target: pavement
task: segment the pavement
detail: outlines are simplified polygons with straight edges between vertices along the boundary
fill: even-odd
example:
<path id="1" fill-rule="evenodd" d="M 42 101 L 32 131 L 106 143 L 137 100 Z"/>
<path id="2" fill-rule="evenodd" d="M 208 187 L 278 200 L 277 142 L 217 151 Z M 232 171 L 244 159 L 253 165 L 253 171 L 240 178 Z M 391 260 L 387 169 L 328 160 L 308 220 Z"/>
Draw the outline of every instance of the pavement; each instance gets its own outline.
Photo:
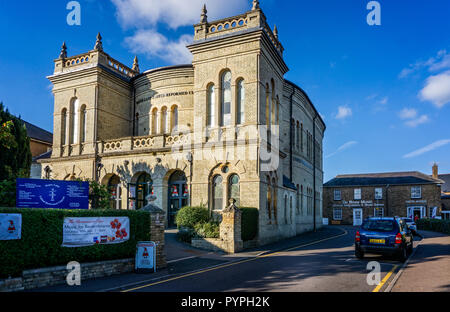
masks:
<path id="1" fill-rule="evenodd" d="M 438 233 L 424 231 L 420 231 L 424 239 L 418 247 L 393 287 L 391 292 L 450 292 L 450 236 Z"/>

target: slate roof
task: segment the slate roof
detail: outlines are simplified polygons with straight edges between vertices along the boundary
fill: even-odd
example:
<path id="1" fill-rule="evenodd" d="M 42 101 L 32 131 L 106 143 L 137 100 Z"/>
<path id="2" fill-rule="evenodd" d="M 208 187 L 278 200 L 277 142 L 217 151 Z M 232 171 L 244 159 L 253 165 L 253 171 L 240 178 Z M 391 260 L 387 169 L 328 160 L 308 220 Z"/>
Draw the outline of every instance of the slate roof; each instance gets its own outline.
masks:
<path id="1" fill-rule="evenodd" d="M 291 189 L 297 191 L 297 188 L 293 182 L 287 177 L 283 175 L 283 186 Z"/>
<path id="2" fill-rule="evenodd" d="M 392 172 L 390 173 L 380 173 L 366 174 L 344 175 L 339 175 L 333 179 L 324 184 L 324 187 L 336 187 L 359 186 L 370 186 L 393 185 L 400 185 L 423 184 L 438 184 L 444 181 L 434 179 L 429 176 L 419 172 Z"/>
<path id="3" fill-rule="evenodd" d="M 441 188 L 442 188 L 442 192 L 449 193 L 450 193 L 450 174 L 440 174 L 442 175 L 438 175 L 439 179 L 443 181 L 444 181 L 444 183 Z"/>
<path id="4" fill-rule="evenodd" d="M 43 159 L 47 159 L 51 158 L 52 152 L 53 151 L 49 151 L 47 152 L 42 154 L 34 157 L 32 158 L 32 162 L 36 162 L 38 160 Z"/>
<path id="5" fill-rule="evenodd" d="M 26 127 L 28 136 L 32 139 L 38 140 L 44 142 L 51 144 L 49 145 L 53 144 L 53 134 L 47 131 L 32 124 L 22 120 Z"/>

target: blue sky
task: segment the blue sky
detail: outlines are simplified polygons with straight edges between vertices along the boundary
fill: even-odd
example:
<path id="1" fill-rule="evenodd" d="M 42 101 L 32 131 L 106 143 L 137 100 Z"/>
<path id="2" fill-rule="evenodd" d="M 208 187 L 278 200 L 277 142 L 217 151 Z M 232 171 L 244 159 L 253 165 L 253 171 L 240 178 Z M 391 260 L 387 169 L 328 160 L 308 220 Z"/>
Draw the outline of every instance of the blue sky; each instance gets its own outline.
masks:
<path id="1" fill-rule="evenodd" d="M 432 162 L 438 162 L 441 173 L 450 173 L 450 18 L 450 1 L 444 0 L 379 0 L 381 7 L 381 26 L 369 26 L 366 21 L 368 0 L 308 0 L 286 1 L 262 0 L 261 5 L 271 26 L 277 25 L 280 38 L 285 48 L 285 60 L 291 70 L 285 77 L 302 87 L 307 92 L 327 124 L 324 146 L 325 182 L 338 174 L 416 170 L 431 174 Z M 93 48 L 97 32 L 101 31 L 105 51 L 130 67 L 135 54 L 139 56 L 141 71 L 156 67 L 189 62 L 189 56 L 183 46 L 192 39 L 193 31 L 192 24 L 198 22 L 202 4 L 206 1 L 209 20 L 239 14 L 251 8 L 251 0 L 220 0 L 79 0 L 81 7 L 81 26 L 69 26 L 66 21 L 68 0 L 50 0 L 46 1 L 0 1 L 0 27 L 2 47 L 0 51 L 0 98 L 11 112 L 32 123 L 51 131 L 53 126 L 53 100 L 49 81 L 45 78 L 53 72 L 53 60 L 58 57 L 62 42 L 66 40 L 69 56 L 83 53 Z"/>

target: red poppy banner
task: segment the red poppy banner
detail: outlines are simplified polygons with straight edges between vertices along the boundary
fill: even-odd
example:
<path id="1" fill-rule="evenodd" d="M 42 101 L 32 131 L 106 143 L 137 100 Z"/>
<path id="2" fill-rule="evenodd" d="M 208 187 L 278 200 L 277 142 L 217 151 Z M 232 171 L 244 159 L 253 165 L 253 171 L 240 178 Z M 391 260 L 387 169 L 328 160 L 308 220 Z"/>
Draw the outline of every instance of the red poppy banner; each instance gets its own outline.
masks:
<path id="1" fill-rule="evenodd" d="M 124 242 L 129 240 L 130 224 L 128 217 L 101 217 L 95 218 L 65 218 L 63 228 L 63 247 L 81 247 L 90 246 L 98 244 L 115 244 Z"/>

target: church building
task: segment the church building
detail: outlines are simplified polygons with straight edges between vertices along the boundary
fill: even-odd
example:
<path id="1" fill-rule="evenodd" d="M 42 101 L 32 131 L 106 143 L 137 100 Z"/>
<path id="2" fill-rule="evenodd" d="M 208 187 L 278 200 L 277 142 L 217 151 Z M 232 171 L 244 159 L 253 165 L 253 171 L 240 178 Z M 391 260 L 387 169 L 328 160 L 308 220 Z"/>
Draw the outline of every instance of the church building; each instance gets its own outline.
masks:
<path id="1" fill-rule="evenodd" d="M 139 209 L 147 204 L 146 198 L 152 193 L 156 198 L 154 204 L 166 211 L 166 225 L 173 228 L 176 211 L 185 206 L 203 206 L 214 212 L 219 212 L 229 205 L 230 200 L 235 200 L 238 207 L 253 207 L 259 209 L 259 223 L 258 242 L 263 244 L 289 237 L 320 227 L 322 223 L 322 202 L 323 168 L 322 143 L 326 125 L 307 95 L 298 85 L 283 78 L 289 70 L 283 58 L 284 48 L 280 41 L 277 28 L 270 27 L 258 1 L 254 0 L 252 9 L 240 15 L 215 21 L 208 21 L 206 7 L 203 7 L 199 23 L 194 26 L 194 41 L 187 47 L 193 55 L 193 63 L 140 71 L 137 56 L 131 68 L 118 61 L 104 51 L 100 33 L 92 51 L 69 57 L 64 43 L 59 58 L 54 61 L 54 73 L 47 78 L 53 83 L 54 105 L 54 126 L 52 158 L 40 160 L 43 177 L 59 180 L 90 179 L 108 186 L 111 194 L 111 206 L 117 209 Z"/>

